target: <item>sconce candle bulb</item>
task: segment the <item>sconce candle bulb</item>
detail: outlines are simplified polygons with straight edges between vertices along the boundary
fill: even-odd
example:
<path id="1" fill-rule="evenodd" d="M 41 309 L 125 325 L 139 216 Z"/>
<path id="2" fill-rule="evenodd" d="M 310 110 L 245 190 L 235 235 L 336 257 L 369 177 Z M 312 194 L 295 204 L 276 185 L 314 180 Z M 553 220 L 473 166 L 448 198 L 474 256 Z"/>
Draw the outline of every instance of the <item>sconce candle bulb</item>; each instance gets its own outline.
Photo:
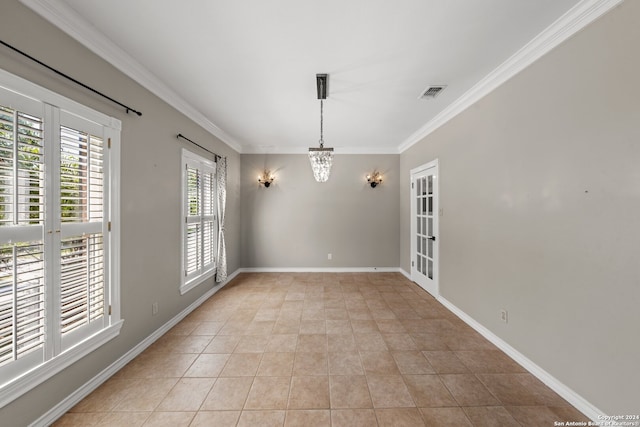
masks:
<path id="1" fill-rule="evenodd" d="M 374 188 L 381 183 L 382 183 L 382 176 L 378 171 L 374 171 L 373 173 L 366 176 L 367 182 L 370 184 L 371 188 Z"/>
<path id="2" fill-rule="evenodd" d="M 276 177 L 272 175 L 270 171 L 265 169 L 262 174 L 258 176 L 258 181 L 260 185 L 264 185 L 265 188 L 268 188 L 271 184 L 275 178 Z"/>

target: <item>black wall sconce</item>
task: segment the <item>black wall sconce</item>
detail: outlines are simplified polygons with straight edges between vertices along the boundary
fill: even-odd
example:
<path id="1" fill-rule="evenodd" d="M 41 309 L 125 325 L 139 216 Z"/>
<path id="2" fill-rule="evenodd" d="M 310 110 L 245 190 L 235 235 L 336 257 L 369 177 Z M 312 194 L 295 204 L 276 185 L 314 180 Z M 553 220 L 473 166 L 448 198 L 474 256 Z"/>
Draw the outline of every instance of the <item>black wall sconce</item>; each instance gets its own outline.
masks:
<path id="1" fill-rule="evenodd" d="M 382 183 L 382 176 L 378 171 L 374 171 L 373 173 L 366 176 L 367 182 L 370 184 L 371 188 L 375 188 L 378 185 Z"/>
<path id="2" fill-rule="evenodd" d="M 262 174 L 258 176 L 258 181 L 260 185 L 264 185 L 265 188 L 268 188 L 271 184 L 275 178 L 276 177 L 272 175 L 270 171 L 265 169 Z"/>

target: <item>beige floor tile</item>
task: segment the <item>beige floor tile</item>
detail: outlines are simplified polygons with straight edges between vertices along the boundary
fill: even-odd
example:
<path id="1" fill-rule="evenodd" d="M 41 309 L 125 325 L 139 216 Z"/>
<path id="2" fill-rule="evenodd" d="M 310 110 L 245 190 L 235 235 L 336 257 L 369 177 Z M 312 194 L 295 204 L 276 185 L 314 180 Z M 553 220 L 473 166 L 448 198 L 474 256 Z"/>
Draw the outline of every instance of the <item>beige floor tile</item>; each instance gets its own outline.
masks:
<path id="1" fill-rule="evenodd" d="M 262 353 L 235 353 L 230 355 L 226 364 L 220 373 L 220 377 L 230 377 L 251 376 L 255 375 L 262 357 Z"/>
<path id="2" fill-rule="evenodd" d="M 467 407 L 463 408 L 467 416 L 474 426 L 475 427 L 519 427 L 520 425 L 503 406 L 481 406 L 479 407 Z"/>
<path id="3" fill-rule="evenodd" d="M 245 404 L 245 410 L 264 409 L 286 409 L 289 395 L 291 377 L 255 377 Z"/>
<path id="4" fill-rule="evenodd" d="M 379 427 L 396 427 L 400 426 L 405 427 L 421 427 L 425 425 L 420 412 L 417 408 L 396 408 L 392 409 L 376 409 L 375 411 Z"/>
<path id="5" fill-rule="evenodd" d="M 533 388 L 523 383 L 523 377 L 527 377 L 531 374 L 477 374 L 478 378 L 487 388 L 494 395 L 502 402 L 503 406 L 546 406 L 544 400 L 541 395 L 535 392 Z"/>
<path id="6" fill-rule="evenodd" d="M 329 410 L 287 410 L 284 426 L 287 427 L 331 427 L 331 418 Z"/>
<path id="7" fill-rule="evenodd" d="M 325 316 L 326 320 L 348 320 L 349 318 L 347 311 L 345 308 L 325 308 Z"/>
<path id="8" fill-rule="evenodd" d="M 458 406 L 456 401 L 437 375 L 405 375 L 404 380 L 415 403 L 419 407 L 443 407 Z"/>
<path id="9" fill-rule="evenodd" d="M 279 318 L 276 322 L 272 331 L 273 334 L 298 334 L 300 326 L 301 321 L 297 318 L 289 319 L 283 319 Z"/>
<path id="10" fill-rule="evenodd" d="M 418 351 L 400 351 L 391 353 L 401 374 L 405 375 L 410 374 L 434 374 L 435 371 L 422 353 Z"/>
<path id="11" fill-rule="evenodd" d="M 366 375 L 372 401 L 375 408 L 415 407 L 415 404 L 401 375 Z"/>
<path id="12" fill-rule="evenodd" d="M 439 374 L 461 374 L 470 372 L 466 365 L 461 362 L 453 351 L 423 351 L 423 353 L 434 369 Z"/>
<path id="13" fill-rule="evenodd" d="M 347 409 L 343 410 L 331 410 L 331 417 L 332 427 L 374 427 L 378 425 L 374 410 L 372 409 Z"/>
<path id="14" fill-rule="evenodd" d="M 265 349 L 265 352 L 295 352 L 297 345 L 298 334 L 276 334 L 275 335 L 271 335 L 270 340 Z"/>
<path id="15" fill-rule="evenodd" d="M 173 378 L 169 379 L 142 379 L 132 380 L 127 387 L 122 399 L 118 403 L 113 410 L 119 412 L 129 411 L 133 412 L 152 411 L 156 408 L 178 381 L 178 378 Z"/>
<path id="16" fill-rule="evenodd" d="M 396 319 L 377 319 L 376 323 L 380 332 L 384 334 L 405 334 L 406 330 L 400 321 Z"/>
<path id="17" fill-rule="evenodd" d="M 351 320 L 351 325 L 354 333 L 361 334 L 375 333 L 379 333 L 379 330 L 377 324 L 374 320 L 360 320 L 354 319 L 356 320 Z"/>
<path id="18" fill-rule="evenodd" d="M 328 352 L 344 352 L 357 351 L 357 346 L 353 334 L 330 334 L 327 336 L 328 342 Z"/>
<path id="19" fill-rule="evenodd" d="M 332 352 L 328 353 L 328 359 L 329 375 L 363 375 L 364 373 L 359 353 L 355 351 L 350 352 Z"/>
<path id="20" fill-rule="evenodd" d="M 220 330 L 224 326 L 225 322 L 215 321 L 206 321 L 201 323 L 192 331 L 191 335 L 200 335 L 215 336 Z"/>
<path id="21" fill-rule="evenodd" d="M 397 333 L 383 333 L 382 336 L 389 350 L 394 351 L 418 351 L 419 349 L 409 334 Z"/>
<path id="22" fill-rule="evenodd" d="M 196 412 L 153 412 L 147 419 L 143 425 L 145 427 L 188 427 L 195 416 Z"/>
<path id="23" fill-rule="evenodd" d="M 142 426 L 152 413 L 150 412 L 109 412 L 95 425 L 99 427 L 135 427 Z"/>
<path id="24" fill-rule="evenodd" d="M 448 351 L 450 350 L 446 343 L 445 337 L 437 334 L 419 333 L 410 333 L 410 335 L 420 351 Z"/>
<path id="25" fill-rule="evenodd" d="M 272 331 L 275 324 L 275 320 L 256 320 L 254 319 L 249 325 L 247 329 L 245 330 L 244 335 L 269 335 Z"/>
<path id="26" fill-rule="evenodd" d="M 249 321 L 233 321 L 229 320 L 218 332 L 218 335 L 242 335 L 249 326 L 251 322 Z"/>
<path id="27" fill-rule="evenodd" d="M 156 411 L 168 412 L 185 411 L 197 411 L 200 407 L 205 398 L 213 386 L 215 380 L 211 378 L 182 378 L 178 382 L 171 390 L 156 409 Z"/>
<path id="28" fill-rule="evenodd" d="M 380 351 L 388 351 L 388 348 L 381 334 L 379 333 L 354 333 L 355 340 L 359 351 L 367 351 L 371 352 Z"/>
<path id="29" fill-rule="evenodd" d="M 295 353 L 289 352 L 287 353 L 264 353 L 257 372 L 256 376 L 292 376 L 293 366 Z"/>
<path id="30" fill-rule="evenodd" d="M 318 321 L 322 320 L 322 321 L 326 320 L 325 312 L 322 301 L 316 301 L 317 306 L 316 304 L 308 308 L 303 309 L 302 317 L 301 317 L 303 321 L 317 320 Z"/>
<path id="31" fill-rule="evenodd" d="M 251 335 L 245 335 L 240 340 L 238 344 L 234 350 L 234 353 L 263 353 L 271 336 Z"/>
<path id="32" fill-rule="evenodd" d="M 372 404 L 367 382 L 366 377 L 362 375 L 354 376 L 337 376 L 333 375 L 329 377 L 330 385 L 330 392 L 331 408 L 371 408 Z"/>
<path id="33" fill-rule="evenodd" d="M 389 375 L 396 375 L 400 373 L 393 357 L 390 352 L 384 351 L 380 352 L 360 352 L 361 360 L 366 373 L 366 374 Z"/>
<path id="34" fill-rule="evenodd" d="M 300 334 L 298 337 L 298 341 L 296 351 L 299 352 L 327 352 L 327 334 Z"/>
<path id="35" fill-rule="evenodd" d="M 242 336 L 224 335 L 220 335 L 215 337 L 214 337 L 203 351 L 205 353 L 233 353 L 233 351 L 239 342 Z"/>
<path id="36" fill-rule="evenodd" d="M 288 405 L 288 409 L 330 409 L 329 388 L 329 380 L 327 376 L 305 376 L 299 377 L 295 376 L 291 378 L 291 386 Z"/>
<path id="37" fill-rule="evenodd" d="M 213 378 L 218 376 L 230 357 L 229 354 L 213 354 L 200 354 L 198 357 L 184 375 L 186 377 L 206 377 Z"/>
<path id="38" fill-rule="evenodd" d="M 350 334 L 353 332 L 351 326 L 351 322 L 348 320 L 326 320 L 326 334 L 339 334 L 341 335 L 346 334 Z"/>
<path id="39" fill-rule="evenodd" d="M 527 371 L 501 351 L 497 350 L 478 350 L 476 351 L 456 351 L 455 353 L 458 359 L 474 373 L 522 373 Z"/>
<path id="40" fill-rule="evenodd" d="M 248 410 L 250 411 L 243 411 L 240 416 L 237 427 L 254 427 L 258 426 L 263 427 L 282 427 L 284 424 L 286 412 L 284 410 L 256 411 Z"/>
<path id="41" fill-rule="evenodd" d="M 297 376 L 318 375 L 328 375 L 328 358 L 327 353 L 301 352 L 295 353 L 293 374 Z"/>
<path id="42" fill-rule="evenodd" d="M 116 405 L 124 396 L 129 385 L 133 380 L 121 379 L 114 379 L 112 378 L 104 383 L 71 409 L 70 412 L 106 412 L 112 410 Z"/>
<path id="43" fill-rule="evenodd" d="M 52 427 L 70 427 L 93 426 L 98 424 L 105 417 L 109 416 L 109 412 L 96 412 L 78 413 L 74 413 L 68 412 L 61 417 L 55 422 L 52 425 Z"/>
<path id="44" fill-rule="evenodd" d="M 456 400 L 460 406 L 497 406 L 501 404 L 474 374 L 448 374 L 439 376 L 447 388 Z"/>
<path id="45" fill-rule="evenodd" d="M 525 427 L 552 426 L 558 421 L 574 421 L 572 420 L 559 420 L 555 413 L 545 406 L 511 406 L 506 408 L 515 420 Z"/>
<path id="46" fill-rule="evenodd" d="M 365 300 L 361 292 L 358 292 L 359 298 L 355 299 L 345 299 L 345 305 L 348 311 L 350 319 L 361 320 L 371 320 L 372 318 Z"/>
<path id="47" fill-rule="evenodd" d="M 240 411 L 199 411 L 194 418 L 190 427 L 235 427 L 240 415 Z"/>
<path id="48" fill-rule="evenodd" d="M 458 407 L 454 407 L 450 408 L 420 408 L 426 426 L 459 427 L 472 427 L 471 423 L 462 409 Z"/>
<path id="49" fill-rule="evenodd" d="M 313 334 L 326 334 L 326 325 L 325 320 L 305 320 L 303 319 L 300 324 L 299 333 L 304 335 Z"/>
<path id="50" fill-rule="evenodd" d="M 476 332 L 416 285 L 397 273 L 242 273 L 61 418 L 55 425 L 170 425 L 215 426 L 278 425 L 324 426 L 429 425 L 479 426 L 546 425 L 555 420 L 589 421 L 583 415 Z"/>
<path id="51" fill-rule="evenodd" d="M 253 382 L 253 377 L 225 377 L 217 379 L 203 403 L 201 409 L 207 411 L 230 410 L 241 410 L 244 406 L 250 389 Z"/>

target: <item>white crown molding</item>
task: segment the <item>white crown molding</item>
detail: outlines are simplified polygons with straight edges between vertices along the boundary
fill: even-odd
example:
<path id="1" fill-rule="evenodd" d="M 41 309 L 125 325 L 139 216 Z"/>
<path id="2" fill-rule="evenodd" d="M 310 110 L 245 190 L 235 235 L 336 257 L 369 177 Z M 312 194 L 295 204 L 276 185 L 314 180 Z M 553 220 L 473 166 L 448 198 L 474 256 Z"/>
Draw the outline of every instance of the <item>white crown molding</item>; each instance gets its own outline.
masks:
<path id="1" fill-rule="evenodd" d="M 570 37 L 625 0 L 583 0 L 577 4 L 480 81 L 413 134 L 398 147 L 398 151 L 402 153 L 475 103 Z"/>
<path id="2" fill-rule="evenodd" d="M 152 73 L 84 20 L 78 13 L 61 0 L 19 0 L 25 5 L 95 53 L 154 94 L 185 115 L 239 153 L 242 153 L 242 146 L 229 135 L 217 126 L 184 99 L 166 85 Z"/>
<path id="3" fill-rule="evenodd" d="M 243 148 L 242 154 L 308 154 L 308 147 L 276 146 L 248 146 Z M 401 153 L 396 148 L 390 147 L 379 148 L 363 147 L 334 147 L 334 153 L 342 155 L 345 154 L 359 154 L 357 155 L 374 154 L 387 155 L 392 154 L 397 155 Z"/>

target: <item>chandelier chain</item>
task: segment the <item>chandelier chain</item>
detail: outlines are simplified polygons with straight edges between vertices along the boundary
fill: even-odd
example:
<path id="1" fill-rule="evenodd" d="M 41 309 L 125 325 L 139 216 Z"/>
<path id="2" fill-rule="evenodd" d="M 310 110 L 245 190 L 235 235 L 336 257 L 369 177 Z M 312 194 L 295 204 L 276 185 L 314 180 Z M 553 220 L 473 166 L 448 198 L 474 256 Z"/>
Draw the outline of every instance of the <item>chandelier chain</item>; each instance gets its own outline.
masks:
<path id="1" fill-rule="evenodd" d="M 320 130 L 320 148 L 323 148 L 324 141 L 323 140 L 323 100 L 321 99 L 320 107 L 321 111 Z"/>

